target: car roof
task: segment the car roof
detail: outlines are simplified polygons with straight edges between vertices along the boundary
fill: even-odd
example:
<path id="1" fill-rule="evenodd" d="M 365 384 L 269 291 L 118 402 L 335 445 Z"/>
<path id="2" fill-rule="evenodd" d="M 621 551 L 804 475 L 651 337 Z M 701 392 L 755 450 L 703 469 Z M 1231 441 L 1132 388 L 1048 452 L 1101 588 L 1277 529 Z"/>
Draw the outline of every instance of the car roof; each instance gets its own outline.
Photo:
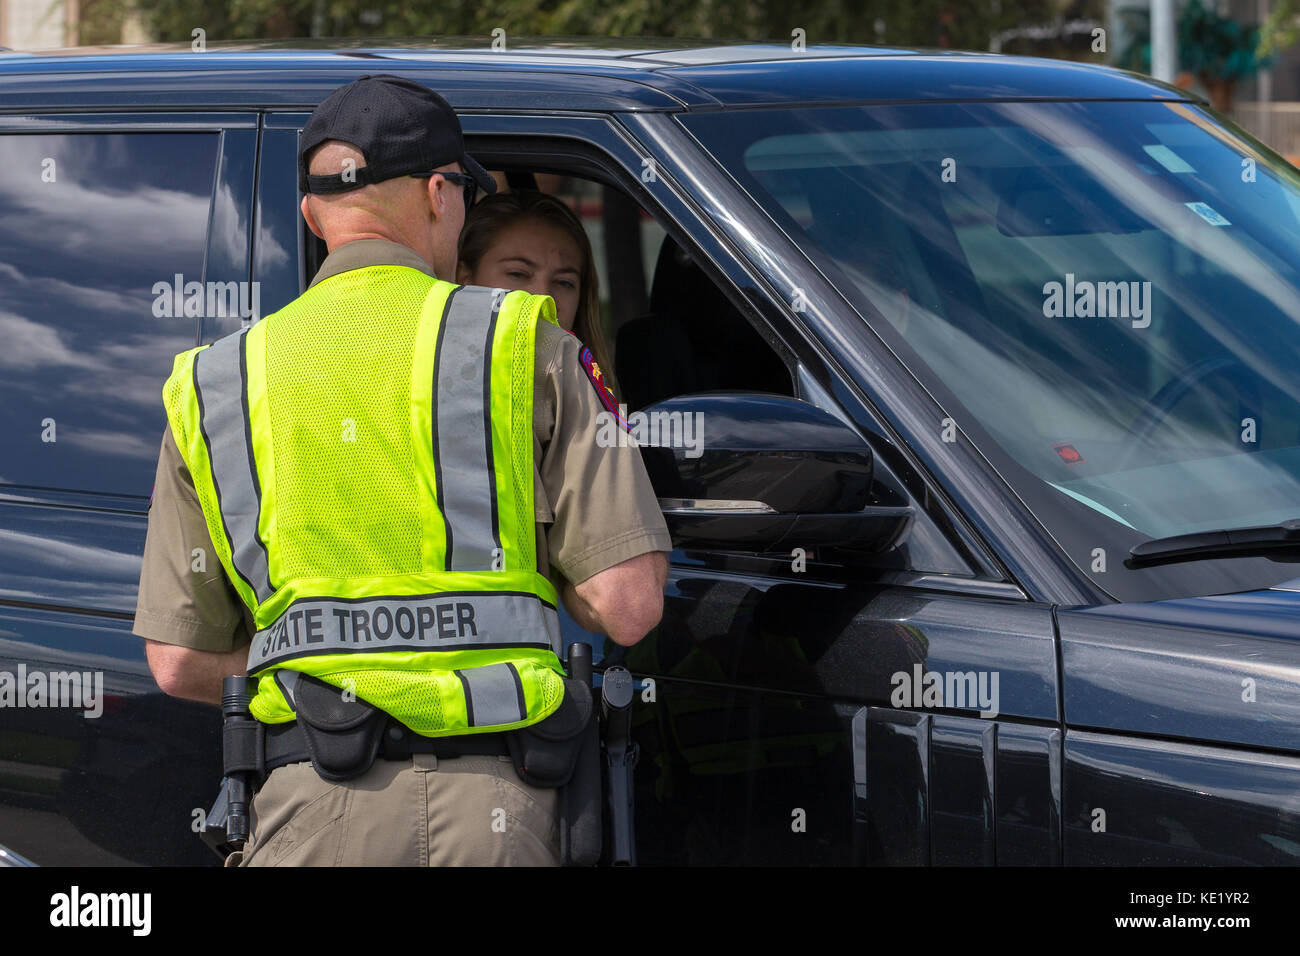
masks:
<path id="1" fill-rule="evenodd" d="M 255 41 L 207 44 L 203 53 L 184 43 L 0 53 L 0 112 L 131 108 L 312 108 L 335 88 L 365 73 L 392 73 L 428 83 L 460 110 L 489 109 L 693 110 L 844 103 L 1059 99 L 1191 99 L 1190 94 L 1147 77 L 1097 65 L 1024 57 L 827 44 L 796 50 L 790 44 L 607 38 L 505 38 L 505 49 L 493 51 L 491 37 L 438 39 Z"/>

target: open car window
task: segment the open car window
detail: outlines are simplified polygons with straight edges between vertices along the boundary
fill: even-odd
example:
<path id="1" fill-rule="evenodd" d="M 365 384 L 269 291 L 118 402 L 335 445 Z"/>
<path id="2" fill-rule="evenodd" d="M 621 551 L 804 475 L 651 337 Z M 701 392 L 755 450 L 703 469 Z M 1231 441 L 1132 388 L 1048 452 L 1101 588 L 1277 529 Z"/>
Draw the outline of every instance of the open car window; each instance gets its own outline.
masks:
<path id="1" fill-rule="evenodd" d="M 658 221 L 622 190 L 581 176 L 521 168 L 493 172 L 506 188 L 536 188 L 563 201 L 577 215 L 591 244 L 598 286 L 606 378 L 620 403 L 634 411 L 674 396 L 715 390 L 761 391 L 793 395 L 792 382 L 784 363 L 738 310 L 726 291 L 718 286 Z M 325 246 L 303 225 L 308 277 L 314 275 L 325 255 Z"/>

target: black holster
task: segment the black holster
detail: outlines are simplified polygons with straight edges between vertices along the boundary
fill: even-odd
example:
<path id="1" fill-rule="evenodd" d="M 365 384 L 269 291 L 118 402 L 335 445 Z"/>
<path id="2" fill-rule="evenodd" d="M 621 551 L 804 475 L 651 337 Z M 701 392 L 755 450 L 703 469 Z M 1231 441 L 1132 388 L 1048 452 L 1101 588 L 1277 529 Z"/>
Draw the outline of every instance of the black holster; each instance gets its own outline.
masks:
<path id="1" fill-rule="evenodd" d="M 601 786 L 598 739 L 591 686 L 585 680 L 566 678 L 564 682 L 564 698 L 555 712 L 540 722 L 507 734 L 515 771 L 524 782 L 534 786 L 560 788 L 559 799 L 562 856 L 565 863 L 571 865 L 594 865 L 599 858 L 601 835 Z"/>
<path id="2" fill-rule="evenodd" d="M 594 866 L 599 861 L 602 849 L 603 829 L 602 772 L 601 768 L 599 732 L 593 705 L 593 715 L 580 735 L 581 745 L 576 766 L 570 782 L 560 792 L 561 851 L 564 864 L 576 866 Z"/>

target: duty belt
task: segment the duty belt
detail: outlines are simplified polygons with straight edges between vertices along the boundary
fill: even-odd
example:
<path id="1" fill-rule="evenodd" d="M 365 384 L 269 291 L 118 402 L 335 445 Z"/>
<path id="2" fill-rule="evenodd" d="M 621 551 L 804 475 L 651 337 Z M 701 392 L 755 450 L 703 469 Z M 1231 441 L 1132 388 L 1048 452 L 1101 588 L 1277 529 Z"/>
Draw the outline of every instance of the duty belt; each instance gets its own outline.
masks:
<path id="1" fill-rule="evenodd" d="M 419 734 L 390 716 L 379 745 L 379 757 L 390 760 L 405 760 L 415 753 L 430 753 L 442 759 L 470 755 L 506 755 L 510 753 L 505 733 L 501 732 L 432 738 Z M 306 741 L 305 735 L 297 721 L 265 725 L 265 771 L 267 775 L 278 767 L 297 762 L 308 762 L 312 759 Z"/>

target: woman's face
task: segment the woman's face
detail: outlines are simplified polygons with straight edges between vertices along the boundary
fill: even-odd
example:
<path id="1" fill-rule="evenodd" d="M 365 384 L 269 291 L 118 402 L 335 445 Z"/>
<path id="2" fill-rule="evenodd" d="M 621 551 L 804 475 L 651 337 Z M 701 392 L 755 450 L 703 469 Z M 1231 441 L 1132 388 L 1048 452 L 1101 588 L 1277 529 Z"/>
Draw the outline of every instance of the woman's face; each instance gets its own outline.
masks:
<path id="1" fill-rule="evenodd" d="M 525 218 L 502 229 L 494 242 L 485 252 L 473 271 L 462 261 L 457 270 L 457 283 L 525 290 L 535 294 L 549 294 L 555 301 L 558 323 L 567 331 L 571 331 L 575 323 L 580 296 L 582 258 L 578 243 L 561 227 L 531 218 Z"/>

